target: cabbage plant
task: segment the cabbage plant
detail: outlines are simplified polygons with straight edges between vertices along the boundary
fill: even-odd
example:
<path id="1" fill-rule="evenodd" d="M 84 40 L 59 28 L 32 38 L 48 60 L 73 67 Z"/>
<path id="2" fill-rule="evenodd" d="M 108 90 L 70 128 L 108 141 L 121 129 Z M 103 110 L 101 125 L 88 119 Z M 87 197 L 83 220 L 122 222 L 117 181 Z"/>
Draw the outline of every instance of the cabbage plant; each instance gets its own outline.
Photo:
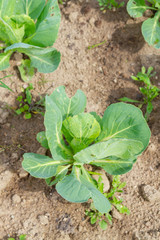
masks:
<path id="1" fill-rule="evenodd" d="M 158 0 L 129 0 L 127 4 L 127 10 L 130 16 L 136 18 L 142 17 L 145 12 L 149 10 L 151 13 L 149 18 L 143 22 L 141 30 L 142 30 L 142 34 L 146 42 L 150 45 L 154 46 L 154 47 L 159 49 L 160 47 L 160 1 Z"/>
<path id="2" fill-rule="evenodd" d="M 108 173 L 114 175 L 120 175 L 130 171 L 137 158 L 146 148 L 149 142 L 150 136 L 150 131 L 146 122 L 140 109 L 132 105 L 124 103 L 116 103 L 108 106 L 102 118 L 94 112 L 88 113 L 84 112 L 86 105 L 86 95 L 79 89 L 72 98 L 67 97 L 64 86 L 60 86 L 50 96 L 46 96 L 45 103 L 46 112 L 44 118 L 45 131 L 41 132 L 37 134 L 37 139 L 43 147 L 50 150 L 52 157 L 45 156 L 34 153 L 25 153 L 22 165 L 25 170 L 35 177 L 45 179 L 48 185 L 56 184 L 56 190 L 62 197 L 71 202 L 81 203 L 86 201 L 92 197 L 95 208 L 101 213 L 106 213 L 111 210 L 111 205 L 109 201 L 98 189 L 97 182 L 91 177 L 94 172 L 90 172 L 86 169 L 87 164 L 102 168 Z"/>
<path id="3" fill-rule="evenodd" d="M 3 70 L 9 67 L 9 61 L 12 54 L 16 51 L 24 54 L 28 56 L 31 62 L 31 67 L 37 68 L 39 72 L 46 73 L 53 72 L 58 67 L 60 60 L 60 53 L 55 49 L 51 47 L 55 41 L 57 37 L 60 21 L 60 11 L 58 5 L 57 0 L 47 0 L 47 4 L 45 0 L 0 0 L 0 41 L 2 41 L 1 48 L 2 52 L 0 54 L 0 70 Z"/>

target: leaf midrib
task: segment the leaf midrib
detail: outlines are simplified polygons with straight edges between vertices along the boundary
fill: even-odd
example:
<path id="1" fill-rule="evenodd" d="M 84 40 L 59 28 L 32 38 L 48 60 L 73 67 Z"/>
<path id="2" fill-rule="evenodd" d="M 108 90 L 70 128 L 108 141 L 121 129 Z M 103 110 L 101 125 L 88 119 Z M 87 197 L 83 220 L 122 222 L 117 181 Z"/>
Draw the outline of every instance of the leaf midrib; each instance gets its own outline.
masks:
<path id="1" fill-rule="evenodd" d="M 154 34 L 155 29 L 157 25 L 157 22 L 160 16 L 160 11 L 158 11 L 158 13 L 155 19 L 155 21 L 153 25 L 151 37 L 151 44 L 152 42 L 152 41 Z"/>
<path id="2" fill-rule="evenodd" d="M 6 22 L 0 17 L 0 19 L 4 24 L 6 26 L 9 28 L 16 40 L 17 42 L 18 40 L 16 36 L 15 33 L 9 24 Z M 8 37 L 9 39 L 9 35 L 7 33 Z"/>
<path id="3" fill-rule="evenodd" d="M 69 149 L 67 147 L 63 146 L 61 142 L 59 137 L 59 133 L 56 125 L 56 136 L 58 144 L 61 149 L 65 151 L 65 153 L 66 153 L 70 155 L 72 154 L 70 150 L 69 152 Z"/>
<path id="4" fill-rule="evenodd" d="M 1 59 L 0 64 L 4 62 L 5 62 L 5 61 L 11 53 L 9 52 L 6 56 L 5 55 L 3 59 L 2 57 L 2 61 Z"/>
<path id="5" fill-rule="evenodd" d="M 124 163 L 131 164 L 132 166 L 133 163 L 126 160 L 117 160 L 103 159 L 100 159 L 90 162 L 90 164 L 99 163 L 110 163 L 108 164 L 113 163 L 117 163 L 118 164 L 119 163 L 123 164 Z"/>
<path id="6" fill-rule="evenodd" d="M 36 166 L 30 167 L 29 168 L 29 169 L 33 169 L 38 168 L 49 166 L 52 165 L 50 166 L 54 165 L 57 165 L 61 163 L 68 164 L 66 163 L 70 163 L 70 161 L 61 161 L 63 160 L 55 161 L 53 160 L 52 162 L 40 164 L 41 163 L 36 163 Z"/>
<path id="7" fill-rule="evenodd" d="M 137 6 L 133 7 L 130 7 L 131 10 L 136 9 L 145 9 L 158 10 L 156 8 L 145 6 Z"/>
<path id="8" fill-rule="evenodd" d="M 26 53 L 27 55 L 32 57 L 40 61 L 41 62 L 42 62 L 48 65 L 53 66 L 53 64 L 48 62 L 49 61 L 45 61 L 45 60 L 41 58 L 36 56 L 29 53 L 30 54 Z M 43 54 L 43 56 L 44 56 L 44 55 Z"/>
<path id="9" fill-rule="evenodd" d="M 106 141 L 112 138 L 118 134 L 122 132 L 127 130 L 128 129 L 129 129 L 134 126 L 136 126 L 136 124 L 134 125 L 132 125 L 117 132 L 112 135 L 107 136 L 107 137 L 102 139 L 100 142 Z"/>

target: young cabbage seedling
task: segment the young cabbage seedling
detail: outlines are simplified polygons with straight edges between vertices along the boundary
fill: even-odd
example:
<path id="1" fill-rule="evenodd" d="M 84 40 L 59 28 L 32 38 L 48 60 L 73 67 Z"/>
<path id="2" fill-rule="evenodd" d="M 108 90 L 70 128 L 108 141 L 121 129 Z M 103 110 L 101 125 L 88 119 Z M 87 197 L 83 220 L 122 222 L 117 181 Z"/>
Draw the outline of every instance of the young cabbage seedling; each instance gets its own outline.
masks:
<path id="1" fill-rule="evenodd" d="M 108 192 L 110 193 L 104 193 L 104 188 L 103 190 L 104 185 L 102 181 L 102 177 L 99 177 L 97 184 L 97 186 L 100 192 L 110 201 L 111 205 L 112 205 L 117 208 L 117 210 L 121 213 L 130 214 L 130 212 L 126 206 L 122 205 L 123 199 L 118 199 L 115 195 L 115 193 L 124 192 L 121 190 L 125 187 L 126 183 L 120 181 L 120 176 L 116 175 L 118 176 L 113 176 L 112 186 L 110 191 Z M 102 214 L 97 210 L 95 208 L 93 203 L 91 203 L 90 208 L 91 209 L 86 210 L 85 214 L 90 218 L 90 223 L 92 224 L 96 224 L 94 223 L 98 222 L 100 227 L 104 230 L 107 228 L 108 224 L 108 223 L 112 224 L 112 215 L 109 213 Z"/>
<path id="2" fill-rule="evenodd" d="M 19 115 L 23 113 L 25 119 L 30 119 L 32 117 L 32 113 L 39 113 L 43 115 L 45 114 L 42 112 L 42 108 L 44 108 L 44 103 L 45 99 L 44 98 L 40 96 L 40 100 L 38 101 L 33 101 L 32 99 L 32 95 L 31 90 L 33 89 L 33 85 L 31 84 L 29 84 L 27 88 L 23 89 L 24 96 L 22 95 L 18 96 L 16 100 L 19 102 L 19 107 L 15 112 Z"/>
<path id="3" fill-rule="evenodd" d="M 131 77 L 133 80 L 142 82 L 144 85 L 144 87 L 140 87 L 139 89 L 140 91 L 143 95 L 143 101 L 140 101 L 132 99 L 125 97 L 119 99 L 120 101 L 133 103 L 137 103 L 139 104 L 139 108 L 142 108 L 143 105 L 146 105 L 146 108 L 145 119 L 148 120 L 151 113 L 153 109 L 153 106 L 152 101 L 159 95 L 160 89 L 154 85 L 151 84 L 150 78 L 156 74 L 154 71 L 154 73 L 150 73 L 153 71 L 153 67 L 149 67 L 148 70 L 143 66 L 140 72 L 135 76 L 131 76 Z"/>
<path id="4" fill-rule="evenodd" d="M 56 184 L 56 189 L 59 194 L 68 201 L 80 203 L 85 202 L 92 197 L 95 208 L 102 214 L 107 213 L 111 210 L 111 205 L 109 201 L 99 190 L 94 180 L 85 167 L 87 163 L 102 168 L 108 173 L 114 175 L 119 175 L 130 171 L 138 156 L 145 150 L 148 145 L 150 137 L 150 131 L 140 109 L 132 105 L 123 103 L 118 103 L 110 105 L 106 110 L 102 118 L 94 112 L 88 113 L 84 112 L 86 105 L 86 97 L 80 89 L 70 100 L 66 94 L 64 86 L 59 86 L 50 96 L 46 96 L 45 103 L 46 112 L 44 118 L 45 132 L 38 133 L 37 138 L 42 146 L 50 150 L 52 158 L 38 154 L 32 153 L 25 153 L 22 165 L 25 170 L 35 177 L 45 179 L 49 186 Z"/>
<path id="5" fill-rule="evenodd" d="M 100 10 L 105 11 L 107 8 L 111 10 L 111 9 L 115 8 L 119 8 L 123 6 L 124 4 L 124 2 L 121 2 L 120 5 L 117 1 L 116 3 L 116 0 L 97 0 L 99 4 L 100 8 Z"/>
<path id="6" fill-rule="evenodd" d="M 9 67 L 9 61 L 12 54 L 16 51 L 24 54 L 28 56 L 30 63 L 30 67 L 34 67 L 40 72 L 44 73 L 48 73 L 52 72 L 57 69 L 60 61 L 60 53 L 55 49 L 51 47 L 55 41 L 57 37 L 61 18 L 57 0 L 47 0 L 49 1 L 41 0 L 11 0 L 1 0 L 0 3 L 0 39 L 3 43 L 0 48 L 4 51 L 0 55 L 0 70 L 3 70 Z"/>
<path id="7" fill-rule="evenodd" d="M 160 33 L 159 35 L 160 29 L 160 22 L 159 24 L 160 18 L 160 4 L 159 0 L 135 0 L 129 0 L 127 6 L 127 10 L 129 15 L 134 18 L 142 17 L 145 12 L 147 11 L 151 11 L 151 17 L 144 21 L 141 28 L 143 36 L 146 42 L 150 45 L 154 46 L 154 47 L 159 49 L 160 47 Z"/>

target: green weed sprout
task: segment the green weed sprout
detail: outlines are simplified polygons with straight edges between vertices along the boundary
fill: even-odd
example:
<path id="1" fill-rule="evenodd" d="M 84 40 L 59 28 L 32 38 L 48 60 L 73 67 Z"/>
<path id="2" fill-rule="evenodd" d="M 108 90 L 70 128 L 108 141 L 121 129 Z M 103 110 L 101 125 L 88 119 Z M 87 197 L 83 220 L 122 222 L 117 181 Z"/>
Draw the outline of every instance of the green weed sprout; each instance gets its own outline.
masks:
<path id="1" fill-rule="evenodd" d="M 19 238 L 19 240 L 26 240 L 26 235 L 20 235 Z M 15 240 L 15 238 L 8 238 L 8 240 Z"/>
<path id="2" fill-rule="evenodd" d="M 6 76 L 2 78 L 0 78 L 0 87 L 5 88 L 12 92 L 14 91 L 6 85 L 6 84 L 1 81 L 2 79 L 13 76 L 11 75 L 7 75 L 9 76 Z"/>
<path id="3" fill-rule="evenodd" d="M 99 4 L 100 8 L 100 10 L 105 11 L 107 8 L 111 10 L 113 8 L 119 8 L 123 6 L 124 4 L 124 2 L 121 2 L 120 4 L 115 1 L 117 0 L 97 0 Z"/>
<path id="4" fill-rule="evenodd" d="M 97 186 L 99 190 L 110 202 L 120 213 L 125 214 L 130 214 L 130 212 L 128 208 L 126 206 L 122 205 L 123 199 L 118 199 L 115 195 L 116 193 L 123 192 L 122 189 L 125 187 L 126 183 L 120 181 L 120 177 L 118 174 L 117 176 L 113 176 L 113 179 L 111 188 L 109 192 L 110 193 L 104 193 L 103 189 L 104 185 L 102 181 L 102 177 L 100 176 L 97 183 Z M 93 203 L 91 203 L 90 208 L 91 209 L 86 210 L 85 213 L 90 219 L 90 223 L 94 225 L 97 221 L 98 222 L 100 227 L 104 230 L 106 230 L 108 223 L 112 225 L 112 216 L 109 212 L 104 214 L 100 213 L 98 210 L 97 211 Z"/>
<path id="5" fill-rule="evenodd" d="M 40 100 L 35 102 L 33 101 L 32 96 L 31 90 L 33 90 L 33 85 L 31 84 L 29 84 L 27 88 L 23 89 L 24 96 L 23 94 L 19 96 L 18 96 L 16 100 L 19 102 L 19 106 L 17 110 L 15 110 L 16 114 L 19 115 L 23 113 L 25 119 L 30 119 L 32 117 L 32 113 L 36 113 L 35 114 L 39 113 L 43 115 L 41 108 L 44 107 L 44 98 L 40 96 Z"/>
<path id="6" fill-rule="evenodd" d="M 67 1 L 65 0 L 58 0 L 58 3 L 61 4 L 65 3 Z"/>
<path id="7" fill-rule="evenodd" d="M 141 69 L 141 72 L 137 72 L 139 73 L 135 76 L 131 76 L 132 79 L 136 81 L 142 82 L 144 85 L 144 87 L 140 87 L 139 89 L 140 91 L 143 95 L 143 101 L 140 101 L 132 99 L 125 97 L 119 99 L 120 101 L 125 102 L 135 103 L 139 103 L 139 108 L 142 108 L 143 105 L 146 105 L 146 108 L 145 119 L 148 120 L 151 113 L 153 109 L 153 106 L 152 101 L 159 95 L 160 89 L 154 85 L 151 84 L 150 78 L 154 76 L 157 73 L 153 72 L 152 74 L 153 68 L 154 67 L 149 67 L 147 71 L 144 65 Z"/>

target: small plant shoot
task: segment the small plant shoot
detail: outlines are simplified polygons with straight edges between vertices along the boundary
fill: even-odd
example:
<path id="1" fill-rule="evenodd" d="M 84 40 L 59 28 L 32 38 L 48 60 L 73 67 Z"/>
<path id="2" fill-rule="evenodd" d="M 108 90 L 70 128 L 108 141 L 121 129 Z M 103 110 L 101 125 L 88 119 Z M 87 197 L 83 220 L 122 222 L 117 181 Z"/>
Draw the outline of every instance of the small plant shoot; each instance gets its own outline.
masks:
<path id="1" fill-rule="evenodd" d="M 152 101 L 159 95 L 160 89 L 154 85 L 151 84 L 151 82 L 150 78 L 154 76 L 157 73 L 153 72 L 152 74 L 153 68 L 154 67 L 149 67 L 147 71 L 144 65 L 141 70 L 141 72 L 137 72 L 139 73 L 135 76 L 131 76 L 132 79 L 136 81 L 142 82 L 144 85 L 144 87 L 140 87 L 139 89 L 143 96 L 143 100 L 141 101 L 136 100 L 125 97 L 118 99 L 123 102 L 138 103 L 138 107 L 141 108 L 144 106 L 142 105 L 146 105 L 145 119 L 148 121 L 150 115 L 153 109 L 153 106 Z"/>
<path id="2" fill-rule="evenodd" d="M 19 236 L 19 240 L 26 240 L 26 235 L 23 234 Z M 15 238 L 8 238 L 8 240 L 15 240 Z"/>
<path id="3" fill-rule="evenodd" d="M 150 17 L 146 20 L 143 22 L 141 30 L 144 38 L 147 43 L 152 46 L 159 49 L 160 47 L 160 1 L 158 0 L 147 0 L 149 1 L 141 0 L 129 0 L 128 4 L 127 5 L 127 10 L 130 16 L 134 18 L 142 17 L 143 15 L 146 11 L 150 11 Z"/>
<path id="4" fill-rule="evenodd" d="M 39 101 L 33 101 L 33 99 L 32 95 L 31 90 L 33 90 L 33 85 L 31 84 L 29 84 L 27 88 L 23 89 L 23 94 L 18 96 L 16 100 L 19 102 L 19 107 L 15 111 L 17 115 L 24 114 L 24 118 L 26 119 L 30 119 L 32 116 L 32 114 L 39 114 L 37 113 L 44 115 L 44 114 L 42 110 L 44 108 L 45 100 L 41 95 Z"/>
<path id="5" fill-rule="evenodd" d="M 13 1 L 5 0 L 0 0 L 0 39 L 3 43 L 1 48 L 2 52 L 0 55 L 0 70 L 4 70 L 10 66 L 9 61 L 12 54 L 16 51 L 25 54 L 29 58 L 27 63 L 22 62 L 23 66 L 25 64 L 31 68 L 36 68 L 40 72 L 44 73 L 48 73 L 52 72 L 57 69 L 60 61 L 60 53 L 55 49 L 51 47 L 55 41 L 57 37 L 61 18 L 57 0 L 47 0 L 47 4 L 45 0 L 11 0 Z M 22 76 L 23 74 L 22 66 L 21 66 L 20 72 Z"/>
<path id="6" fill-rule="evenodd" d="M 111 9 L 115 8 L 119 8 L 123 6 L 124 6 L 124 2 L 119 3 L 115 1 L 117 0 L 97 0 L 99 4 L 100 8 L 100 10 L 104 11 L 105 13 L 106 9 L 112 10 Z"/>
<path id="7" fill-rule="evenodd" d="M 2 80 L 6 78 L 11 77 L 13 75 L 9 75 L 7 76 L 6 76 L 2 78 L 0 78 L 0 83 L 0 87 L 7 89 L 12 92 L 13 92 L 13 90 L 7 86 L 4 82 L 1 81 Z"/>
<path id="8" fill-rule="evenodd" d="M 113 176 L 112 186 L 110 191 L 108 193 L 104 193 L 103 185 L 104 187 L 104 185 L 102 181 L 102 177 L 100 176 L 97 183 L 97 186 L 99 190 L 110 202 L 120 213 L 126 214 L 130 214 L 130 212 L 126 206 L 122 205 L 123 199 L 119 199 L 114 195 L 117 193 L 122 193 L 123 191 L 122 189 L 125 187 L 126 183 L 120 181 L 120 177 L 118 174 L 117 176 Z M 95 208 L 93 203 L 91 203 L 90 208 L 91 209 L 86 210 L 85 214 L 90 218 L 90 223 L 92 224 L 96 224 L 94 223 L 98 222 L 100 227 L 104 230 L 106 230 L 108 223 L 111 224 L 112 224 L 112 215 L 109 213 L 102 214 L 97 210 Z"/>
<path id="9" fill-rule="evenodd" d="M 59 5 L 60 4 L 63 4 L 67 1 L 65 0 L 58 0 Z"/>
<path id="10" fill-rule="evenodd" d="M 111 209 L 111 203 L 102 193 L 98 188 L 94 180 L 85 167 L 88 164 L 102 168 L 108 173 L 112 175 L 120 175 L 130 171 L 138 156 L 141 155 L 148 145 L 150 137 L 150 131 L 140 109 L 132 105 L 124 103 L 118 103 L 110 105 L 106 110 L 102 118 L 94 112 L 88 113 L 84 112 L 86 105 L 86 97 L 82 91 L 78 90 L 72 98 L 67 97 L 64 86 L 60 86 L 49 96 L 45 97 L 45 114 L 44 119 L 45 131 L 38 133 L 37 138 L 42 146 L 50 150 L 52 157 L 45 156 L 33 153 L 25 153 L 22 165 L 25 170 L 35 177 L 45 179 L 49 187 L 56 183 L 56 190 L 63 198 L 71 202 L 81 203 L 86 202 L 89 198 L 93 199 L 94 206 L 101 214 L 108 213 Z"/>
<path id="11" fill-rule="evenodd" d="M 18 66 L 18 69 L 20 73 L 21 77 L 21 79 L 25 82 L 29 82 L 32 78 L 34 75 L 34 67 L 31 66 L 31 61 L 28 59 L 22 59 L 21 63 L 22 64 Z"/>

